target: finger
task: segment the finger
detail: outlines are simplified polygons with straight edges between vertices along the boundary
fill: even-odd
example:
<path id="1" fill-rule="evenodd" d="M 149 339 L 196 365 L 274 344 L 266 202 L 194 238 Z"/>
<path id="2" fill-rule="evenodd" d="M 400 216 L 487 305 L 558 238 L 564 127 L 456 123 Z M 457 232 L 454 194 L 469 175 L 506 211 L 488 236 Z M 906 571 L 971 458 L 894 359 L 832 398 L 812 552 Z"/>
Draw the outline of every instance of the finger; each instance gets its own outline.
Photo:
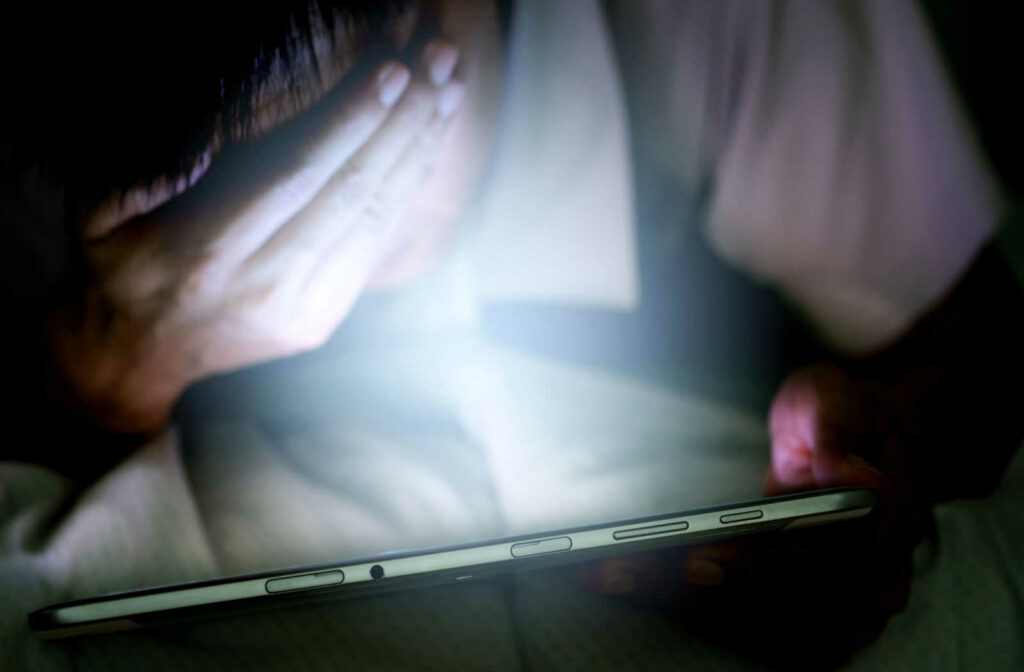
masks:
<path id="1" fill-rule="evenodd" d="M 814 425 L 817 414 L 818 396 L 814 384 L 814 377 L 805 371 L 800 371 L 787 379 L 774 400 L 769 413 L 769 428 L 772 442 L 771 447 L 772 458 L 771 473 L 776 484 L 782 489 L 804 489 L 816 487 L 816 483 L 812 467 L 815 429 Z"/>
<path id="2" fill-rule="evenodd" d="M 609 595 L 631 595 L 652 585 L 665 582 L 660 580 L 667 572 L 667 562 L 657 554 L 650 553 L 618 557 L 579 566 L 576 572 L 577 583 L 586 589 L 594 592 Z M 670 592 L 667 586 L 661 585 L 665 593 Z"/>
<path id="3" fill-rule="evenodd" d="M 826 425 L 844 431 L 853 436 L 879 435 L 890 427 L 886 415 L 864 384 L 842 369 L 834 365 L 822 364 L 804 368 L 790 376 L 783 384 L 772 405 L 769 424 L 774 433 L 779 424 L 798 416 L 793 411 L 810 410 Z M 805 432 L 810 426 L 802 428 Z"/>
<path id="4" fill-rule="evenodd" d="M 302 292 L 305 296 L 303 308 L 315 319 L 319 316 L 328 323 L 323 327 L 331 331 L 361 291 L 380 262 L 398 247 L 408 241 L 413 231 L 398 229 L 397 224 L 426 181 L 450 123 L 450 118 L 462 97 L 462 84 L 450 81 L 442 90 L 438 110 L 431 121 L 413 141 L 394 169 L 382 183 L 378 192 L 365 206 L 350 226 L 338 234 L 311 271 Z M 415 227 L 415 221 L 406 223 Z"/>
<path id="5" fill-rule="evenodd" d="M 745 547 L 741 542 L 698 547 L 691 550 L 686 554 L 682 564 L 681 573 L 684 580 L 693 585 L 705 587 L 716 587 L 723 584 L 732 565 L 743 555 Z"/>
<path id="6" fill-rule="evenodd" d="M 321 248 L 341 230 L 353 225 L 355 219 L 377 199 L 383 183 L 414 141 L 421 136 L 436 114 L 442 90 L 434 82 L 449 77 L 458 53 L 455 47 L 448 42 L 434 41 L 426 48 L 413 80 L 393 112 L 373 137 L 332 176 L 314 198 L 268 239 L 246 264 L 258 266 L 280 256 L 288 256 L 296 247 Z"/>
<path id="7" fill-rule="evenodd" d="M 825 422 L 812 416 L 807 419 L 812 428 L 807 432 L 779 432 L 772 436 L 772 462 L 765 479 L 765 492 L 772 495 L 807 489 L 844 486 L 880 489 L 885 487 L 887 480 L 883 473 L 858 454 L 862 444 L 840 431 L 829 427 Z"/>
<path id="8" fill-rule="evenodd" d="M 879 447 L 875 445 L 883 433 L 877 428 L 878 412 L 870 406 L 866 393 L 846 374 L 834 367 L 818 366 L 798 372 L 784 383 L 771 408 L 769 425 L 772 439 L 772 467 L 766 479 L 766 488 L 771 493 L 837 485 L 879 487 L 885 483 L 880 472 L 858 454 L 864 452 L 879 454 Z"/>
<path id="9" fill-rule="evenodd" d="M 408 69 L 396 60 L 381 65 L 370 79 L 353 90 L 338 90 L 324 104 L 251 147 L 235 146 L 218 159 L 199 183 L 159 211 L 128 228 L 153 228 L 158 231 L 173 231 L 175 247 L 189 255 L 200 254 L 217 262 L 211 265 L 226 274 L 235 268 L 286 222 L 309 203 L 330 179 L 381 127 L 410 81 Z"/>
<path id="10" fill-rule="evenodd" d="M 614 595 L 655 596 L 669 601 L 686 589 L 686 584 L 703 587 L 715 587 L 724 583 L 730 570 L 746 556 L 746 544 L 735 542 L 688 548 L 680 548 L 664 551 L 623 556 L 581 566 L 576 573 L 577 582 L 587 589 L 598 593 Z"/>
<path id="11" fill-rule="evenodd" d="M 425 49 L 416 80 L 395 114 L 358 155 L 340 170 L 311 204 L 277 232 L 245 265 L 245 272 L 259 284 L 275 284 L 279 295 L 299 298 L 292 302 L 294 316 L 290 322 L 315 335 L 310 342 L 324 339 L 350 307 L 396 236 L 390 227 L 419 190 L 434 162 L 449 120 L 461 101 L 463 90 L 461 83 L 449 82 L 439 89 L 433 83 L 449 78 L 458 52 L 444 42 L 434 42 Z M 426 124 L 419 120 L 426 113 Z"/>
<path id="12" fill-rule="evenodd" d="M 388 239 L 400 239 L 409 232 L 395 230 L 393 225 L 397 222 L 422 188 L 438 157 L 438 152 L 450 125 L 451 117 L 460 104 L 464 93 L 464 87 L 461 82 L 453 81 L 445 85 L 439 93 L 436 110 L 430 121 L 411 142 L 392 170 L 383 180 L 378 191 L 357 219 L 356 231 L 371 234 L 373 239 L 385 241 L 384 247 L 391 249 Z"/>

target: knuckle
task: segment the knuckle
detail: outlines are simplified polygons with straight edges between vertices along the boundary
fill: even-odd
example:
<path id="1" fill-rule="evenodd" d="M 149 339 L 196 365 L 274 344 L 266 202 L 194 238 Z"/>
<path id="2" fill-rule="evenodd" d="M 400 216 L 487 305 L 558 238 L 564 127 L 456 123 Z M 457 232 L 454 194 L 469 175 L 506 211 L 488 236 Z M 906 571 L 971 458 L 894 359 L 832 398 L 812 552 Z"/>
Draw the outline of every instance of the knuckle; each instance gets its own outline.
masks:
<path id="1" fill-rule="evenodd" d="M 367 231 L 374 234 L 381 234 L 385 233 L 394 219 L 396 214 L 396 208 L 389 200 L 379 195 L 377 195 L 369 201 L 361 216 L 361 225 Z"/>
<path id="2" fill-rule="evenodd" d="M 287 206 L 297 206 L 305 203 L 324 181 L 323 170 L 312 161 L 308 159 L 301 159 L 292 169 L 288 177 L 275 183 L 268 191 L 275 201 Z"/>
<path id="3" fill-rule="evenodd" d="M 149 263 L 150 259 L 143 255 L 116 258 L 94 270 L 94 285 L 99 292 L 104 295 L 120 314 L 130 314 L 140 310 L 155 297 L 166 295 L 169 284 L 167 270 L 163 264 Z"/>
<path id="4" fill-rule="evenodd" d="M 422 151 L 429 152 L 433 152 L 440 146 L 445 134 L 446 125 L 442 123 L 431 123 L 419 134 L 418 141 L 418 146 Z"/>
<path id="5" fill-rule="evenodd" d="M 222 291 L 222 274 L 221 254 L 213 251 L 206 251 L 182 265 L 176 282 L 175 295 L 178 302 L 187 305 L 197 301 L 201 301 L 207 297 L 218 294 Z"/>
<path id="6" fill-rule="evenodd" d="M 369 197 L 374 188 L 374 180 L 365 168 L 359 165 L 351 165 L 346 167 L 338 177 L 333 201 L 338 208 L 351 208 L 355 207 Z"/>

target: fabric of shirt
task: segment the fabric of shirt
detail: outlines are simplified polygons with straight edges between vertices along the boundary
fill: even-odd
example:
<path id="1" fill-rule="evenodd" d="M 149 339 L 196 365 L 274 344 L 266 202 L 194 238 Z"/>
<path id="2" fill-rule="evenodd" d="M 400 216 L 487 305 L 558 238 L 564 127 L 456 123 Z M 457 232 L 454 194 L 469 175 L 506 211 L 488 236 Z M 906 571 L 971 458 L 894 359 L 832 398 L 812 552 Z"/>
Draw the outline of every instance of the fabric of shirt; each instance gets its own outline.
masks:
<path id="1" fill-rule="evenodd" d="M 337 340 L 318 353 L 212 381 L 190 391 L 181 427 L 165 433 L 95 482 L 81 484 L 28 464 L 0 463 L 0 670 L 217 669 L 750 669 L 750 662 L 680 629 L 665 615 L 581 591 L 565 575 L 539 574 L 89 638 L 47 642 L 27 632 L 25 613 L 51 603 L 106 592 L 537 529 L 738 499 L 757 494 L 768 457 L 763 417 L 617 373 L 528 355 L 487 341 L 478 331 L 480 303 L 526 297 L 625 308 L 637 297 L 635 266 L 627 254 L 637 233 L 628 216 L 630 170 L 623 162 L 620 92 L 598 4 L 520 2 L 513 21 L 512 109 L 531 118 L 505 120 L 512 157 L 497 156 L 492 206 L 479 240 L 467 239 L 447 263 L 402 295 L 362 304 Z M 950 283 L 990 230 L 993 197 L 912 5 L 901 3 L 847 5 L 648 2 L 612 12 L 622 73 L 650 96 L 670 92 L 667 102 L 644 108 L 676 130 L 657 130 L 661 156 L 695 204 L 705 203 L 711 240 L 730 260 L 790 292 L 840 344 L 856 348 L 890 337 Z M 1024 595 L 1023 461 L 1018 458 L 1000 491 L 989 500 L 940 506 L 938 542 L 919 548 L 912 601 L 875 644 L 850 661 L 846 669 L 1019 670 L 1024 665 L 1019 604 Z M 505 249 L 498 241 L 518 224 L 504 206 L 542 191 L 525 208 L 537 221 Z M 580 112 L 582 132 L 558 118 L 558 100 Z M 536 181 L 521 171 L 532 161 L 555 163 Z M 483 266 L 496 272 L 474 291 Z M 544 65 L 536 53 L 569 60 Z M 825 58 L 826 45 L 844 58 Z"/>
<path id="2" fill-rule="evenodd" d="M 678 176 L 682 188 L 708 193 L 705 230 L 711 245 L 730 262 L 790 296 L 835 346 L 854 351 L 873 348 L 895 337 L 949 288 L 993 233 L 1003 208 L 998 190 L 951 88 L 917 5 L 909 1 L 885 1 L 804 3 L 688 2 L 649 0 L 611 3 L 613 22 L 623 47 L 622 71 L 642 117 L 644 147 Z"/>

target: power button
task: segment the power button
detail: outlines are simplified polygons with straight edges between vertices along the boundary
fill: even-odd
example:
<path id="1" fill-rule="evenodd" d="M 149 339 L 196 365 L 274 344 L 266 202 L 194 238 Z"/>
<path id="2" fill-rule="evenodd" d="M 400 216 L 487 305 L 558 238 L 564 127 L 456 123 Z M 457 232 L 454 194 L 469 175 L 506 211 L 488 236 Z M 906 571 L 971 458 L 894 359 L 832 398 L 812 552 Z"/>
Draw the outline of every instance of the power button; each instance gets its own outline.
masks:
<path id="1" fill-rule="evenodd" d="M 518 543 L 512 545 L 511 550 L 512 556 L 518 558 L 564 551 L 569 550 L 572 546 L 572 542 L 569 536 L 562 536 L 553 538 Z"/>

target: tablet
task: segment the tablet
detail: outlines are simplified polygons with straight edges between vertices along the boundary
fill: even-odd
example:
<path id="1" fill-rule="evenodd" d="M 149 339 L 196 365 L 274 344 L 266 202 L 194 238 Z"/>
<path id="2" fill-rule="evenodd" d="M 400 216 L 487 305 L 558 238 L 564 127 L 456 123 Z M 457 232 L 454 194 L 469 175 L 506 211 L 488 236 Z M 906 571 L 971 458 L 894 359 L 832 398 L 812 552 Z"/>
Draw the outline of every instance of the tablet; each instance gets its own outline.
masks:
<path id="1" fill-rule="evenodd" d="M 496 574 L 561 565 L 679 545 L 687 545 L 759 532 L 782 531 L 862 517 L 870 513 L 875 503 L 874 491 L 858 488 L 840 488 L 780 496 L 679 512 L 449 546 L 392 552 L 321 565 L 287 568 L 274 571 L 116 593 L 52 605 L 28 615 L 29 627 L 43 635 L 57 637 L 130 629 L 248 610 L 282 607 L 297 601 L 343 598 L 379 592 L 482 579 Z"/>

